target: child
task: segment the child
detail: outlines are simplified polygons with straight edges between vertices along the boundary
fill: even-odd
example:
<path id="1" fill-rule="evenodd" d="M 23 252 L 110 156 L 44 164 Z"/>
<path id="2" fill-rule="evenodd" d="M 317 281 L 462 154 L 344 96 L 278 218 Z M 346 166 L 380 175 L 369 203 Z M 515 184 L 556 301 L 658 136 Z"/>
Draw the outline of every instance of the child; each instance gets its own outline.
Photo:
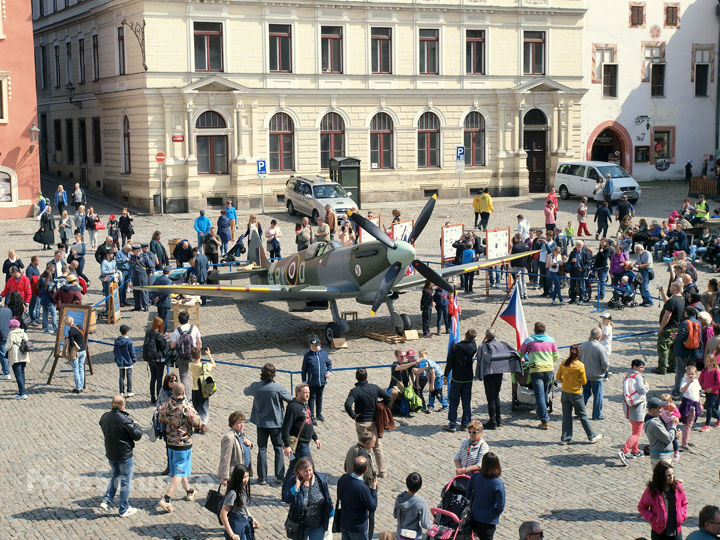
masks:
<path id="1" fill-rule="evenodd" d="M 603 313 L 601 316 L 601 321 L 599 325 L 601 329 L 602 333 L 598 341 L 605 349 L 609 358 L 612 348 L 613 325 L 612 318 L 612 314 L 608 313 Z M 604 378 L 608 380 L 611 374 L 609 367 L 606 371 Z"/>
<path id="2" fill-rule="evenodd" d="M 683 396 L 679 409 L 684 426 L 682 432 L 682 439 L 681 448 L 687 452 L 690 433 L 695 419 L 701 415 L 703 410 L 700 401 L 700 394 L 701 386 L 697 379 L 697 368 L 691 365 L 687 367 L 684 378 L 681 383 L 680 391 Z"/>
<path id="3" fill-rule="evenodd" d="M 662 409 L 660 417 L 665 424 L 666 429 L 672 428 L 672 417 L 680 418 L 680 411 L 674 403 L 670 394 L 661 394 L 660 399 L 667 402 L 667 405 Z M 672 442 L 673 446 L 673 461 L 675 462 L 679 461 L 679 444 L 676 437 Z"/>
<path id="4" fill-rule="evenodd" d="M 123 323 L 119 330 L 121 335 L 117 337 L 114 343 L 114 355 L 116 364 L 119 369 L 119 391 L 122 396 L 126 398 L 136 396 L 132 391 L 132 369 L 133 365 L 136 361 L 135 349 L 132 340 L 127 336 L 131 328 Z M 125 380 L 127 380 L 127 392 L 125 392 Z"/>
<path id="5" fill-rule="evenodd" d="M 116 249 L 120 250 L 121 248 L 119 244 L 119 235 L 118 222 L 114 213 L 110 218 L 107 224 L 107 235 L 111 237 L 113 241 L 113 245 Z"/>
<path id="6" fill-rule="evenodd" d="M 705 366 L 700 375 L 699 380 L 700 385 L 705 391 L 706 403 L 705 401 L 706 417 L 705 425 L 699 430 L 703 432 L 710 430 L 710 423 L 713 415 L 717 420 L 713 426 L 720 427 L 720 413 L 717 400 L 720 389 L 720 369 L 718 369 L 716 354 L 717 353 L 713 352 L 706 356 Z"/>
<path id="7" fill-rule="evenodd" d="M 586 197 L 583 197 L 577 210 L 578 232 L 578 236 L 581 237 L 583 236 L 583 231 L 586 236 L 591 236 L 589 231 L 587 227 L 587 214 L 588 208 L 586 204 L 588 201 Z"/>
<path id="8" fill-rule="evenodd" d="M 575 230 L 573 226 L 571 221 L 569 221 L 567 226 L 564 230 L 564 233 L 567 240 L 567 245 L 574 246 L 573 237 L 575 234 Z"/>
<path id="9" fill-rule="evenodd" d="M 467 242 L 466 247 L 462 254 L 462 264 L 466 264 L 474 261 L 476 257 L 476 253 L 471 242 Z M 464 278 L 464 291 L 467 293 L 473 293 L 473 287 L 474 273 L 470 271 L 469 273 L 463 274 Z"/>
<path id="10" fill-rule="evenodd" d="M 200 387 L 198 383 L 204 371 L 208 374 L 216 365 L 208 348 L 205 349 L 210 363 L 202 363 L 201 358 L 201 349 L 194 346 L 191 350 L 191 362 L 188 367 L 192 380 L 192 405 L 199 415 L 203 426 L 201 430 L 206 427 L 209 420 L 209 398 L 204 398 Z"/>
<path id="11" fill-rule="evenodd" d="M 436 287 L 433 297 L 433 301 L 435 305 L 437 316 L 437 330 L 436 334 L 440 336 L 441 330 L 441 323 L 444 322 L 446 333 L 449 333 L 448 301 L 448 293 L 439 287 Z"/>
<path id="12" fill-rule="evenodd" d="M 619 284 L 618 289 L 618 294 L 624 299 L 631 299 L 633 291 L 629 283 L 629 276 L 623 276 Z"/>
<path id="13" fill-rule="evenodd" d="M 428 529 L 432 523 L 432 515 L 424 498 L 420 497 L 417 493 L 422 487 L 422 477 L 418 472 L 412 472 L 406 479 L 407 491 L 401 493 L 397 496 L 394 508 L 393 515 L 397 520 L 397 533 L 400 540 L 419 540 L 422 536 L 422 529 Z"/>
<path id="14" fill-rule="evenodd" d="M 427 410 L 428 413 L 433 411 L 436 397 L 442 406 L 440 412 L 447 410 L 448 405 L 447 401 L 443 396 L 443 372 L 435 361 L 429 359 L 427 350 L 421 349 L 418 353 L 420 360 L 419 368 L 425 368 L 429 381 L 430 395 Z"/>

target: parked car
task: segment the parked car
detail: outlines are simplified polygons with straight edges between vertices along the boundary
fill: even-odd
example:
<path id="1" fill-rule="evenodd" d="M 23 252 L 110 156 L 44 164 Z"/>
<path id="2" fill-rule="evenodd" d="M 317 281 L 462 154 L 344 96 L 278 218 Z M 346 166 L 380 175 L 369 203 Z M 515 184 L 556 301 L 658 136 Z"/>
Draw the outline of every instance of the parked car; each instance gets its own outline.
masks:
<path id="1" fill-rule="evenodd" d="M 345 213 L 356 206 L 354 201 L 350 198 L 351 192 L 347 192 L 340 184 L 330 181 L 320 176 L 291 176 L 286 185 L 285 199 L 287 210 L 290 215 L 300 213 L 311 217 L 313 226 L 317 217 L 325 215 L 325 206 L 330 205 L 337 215 Z"/>
<path id="2" fill-rule="evenodd" d="M 555 175 L 554 186 L 562 199 L 568 199 L 572 196 L 584 196 L 592 201 L 594 195 L 593 191 L 599 178 L 604 178 L 609 172 L 613 181 L 612 201 L 619 200 L 623 195 L 627 195 L 630 202 L 635 203 L 640 199 L 641 190 L 638 184 L 625 169 L 616 164 L 598 161 L 574 161 L 572 162 L 562 162 L 558 164 Z"/>

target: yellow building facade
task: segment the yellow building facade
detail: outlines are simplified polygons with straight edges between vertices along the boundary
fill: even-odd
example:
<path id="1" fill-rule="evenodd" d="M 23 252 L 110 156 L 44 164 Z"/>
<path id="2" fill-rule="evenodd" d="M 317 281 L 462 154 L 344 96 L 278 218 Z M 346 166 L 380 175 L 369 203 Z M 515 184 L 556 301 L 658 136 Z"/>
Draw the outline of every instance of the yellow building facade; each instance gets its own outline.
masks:
<path id="1" fill-rule="evenodd" d="M 149 211 L 161 189 L 156 152 L 165 152 L 162 192 L 166 210 L 183 211 L 221 205 L 229 198 L 239 207 L 260 207 L 261 186 L 256 174 L 256 160 L 267 159 L 269 171 L 263 188 L 265 206 L 284 206 L 285 183 L 291 175 L 328 175 L 327 164 L 330 157 L 350 156 L 361 160 L 363 202 L 414 200 L 433 195 L 457 197 L 456 146 L 466 146 L 465 171 L 460 180 L 465 197 L 488 185 L 493 194 L 512 195 L 544 190 L 559 158 L 580 157 L 584 2 L 567 0 L 366 2 L 342 1 L 330 5 L 308 1 L 281 3 L 236 0 L 171 2 L 88 0 L 53 13 L 53 0 L 34 0 L 42 169 L 54 176 L 79 181 L 90 189 Z"/>

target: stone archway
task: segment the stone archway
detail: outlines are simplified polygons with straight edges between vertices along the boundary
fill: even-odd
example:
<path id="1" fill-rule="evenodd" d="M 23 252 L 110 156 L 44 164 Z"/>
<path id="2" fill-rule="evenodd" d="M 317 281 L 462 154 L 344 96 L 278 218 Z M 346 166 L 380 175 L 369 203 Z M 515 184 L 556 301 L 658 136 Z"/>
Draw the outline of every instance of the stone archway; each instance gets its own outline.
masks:
<path id="1" fill-rule="evenodd" d="M 628 173 L 632 174 L 632 167 L 633 163 L 632 156 L 633 149 L 631 137 L 628 132 L 620 123 L 611 121 L 606 121 L 597 126 L 593 131 L 588 139 L 587 148 L 586 159 L 594 161 L 611 161 L 616 152 L 619 152 L 619 163 Z"/>

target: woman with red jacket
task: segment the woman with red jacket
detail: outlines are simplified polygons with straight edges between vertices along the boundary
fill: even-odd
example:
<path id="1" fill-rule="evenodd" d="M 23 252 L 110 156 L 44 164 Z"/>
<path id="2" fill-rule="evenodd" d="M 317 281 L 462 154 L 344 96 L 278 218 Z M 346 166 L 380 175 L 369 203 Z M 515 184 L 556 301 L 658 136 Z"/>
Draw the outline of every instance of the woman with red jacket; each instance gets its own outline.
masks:
<path id="1" fill-rule="evenodd" d="M 665 462 L 660 462 L 655 467 L 652 478 L 647 487 L 638 505 L 638 509 L 643 518 L 651 524 L 652 531 L 651 540 L 682 540 L 682 524 L 686 519 L 688 503 L 681 483 L 675 479 L 672 465 Z"/>

